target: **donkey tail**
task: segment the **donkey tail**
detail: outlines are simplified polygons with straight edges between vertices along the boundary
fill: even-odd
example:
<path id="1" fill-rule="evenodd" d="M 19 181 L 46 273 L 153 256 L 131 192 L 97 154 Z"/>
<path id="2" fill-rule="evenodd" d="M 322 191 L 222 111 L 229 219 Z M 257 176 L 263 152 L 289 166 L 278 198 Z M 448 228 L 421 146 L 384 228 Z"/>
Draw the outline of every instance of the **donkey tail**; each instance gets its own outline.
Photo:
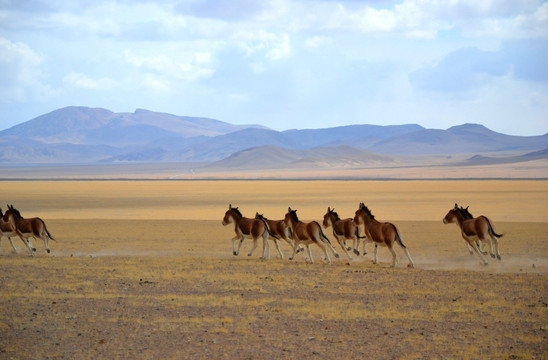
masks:
<path id="1" fill-rule="evenodd" d="M 261 217 L 261 221 L 262 220 L 269 235 L 270 236 L 276 239 L 277 240 L 279 240 L 278 236 L 277 236 L 274 234 L 272 232 L 269 227 L 267 222 L 263 219 Z"/>
<path id="2" fill-rule="evenodd" d="M 504 234 L 498 234 L 496 233 L 494 225 L 490 219 L 485 216 L 483 216 L 487 221 L 489 225 L 489 232 L 493 234 L 495 237 L 499 238 L 503 237 Z"/>
<path id="3" fill-rule="evenodd" d="M 393 224 L 391 224 L 393 227 L 396 233 L 396 240 L 401 247 L 405 249 L 406 249 L 406 245 L 403 243 L 403 239 L 399 231 L 395 225 Z"/>
<path id="4" fill-rule="evenodd" d="M 58 241 L 56 239 L 52 237 L 52 236 L 46 228 L 46 232 L 49 238 L 54 241 Z"/>
<path id="5" fill-rule="evenodd" d="M 44 229 L 46 233 L 49 238 L 50 239 L 56 241 L 57 241 L 56 239 L 52 237 L 52 236 L 47 229 L 47 227 L 45 223 L 42 219 L 40 219 L 42 222 L 44 226 Z"/>
<path id="6" fill-rule="evenodd" d="M 314 221 L 318 226 L 322 240 L 323 240 L 331 245 L 331 243 L 329 239 L 324 233 L 320 224 L 316 221 Z"/>

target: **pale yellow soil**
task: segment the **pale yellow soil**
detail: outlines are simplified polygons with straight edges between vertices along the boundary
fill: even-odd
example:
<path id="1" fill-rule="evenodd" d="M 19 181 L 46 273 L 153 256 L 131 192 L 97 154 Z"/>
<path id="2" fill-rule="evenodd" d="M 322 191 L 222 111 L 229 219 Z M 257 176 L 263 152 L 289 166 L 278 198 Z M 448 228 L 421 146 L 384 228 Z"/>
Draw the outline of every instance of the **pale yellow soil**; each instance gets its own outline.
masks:
<path id="1" fill-rule="evenodd" d="M 34 241 L 38 253 L 32 259 L 19 239 L 14 239 L 20 253 L 15 255 L 5 237 L 0 247 L 0 359 L 224 358 L 228 359 L 301 358 L 326 359 L 340 358 L 411 359 L 450 358 L 540 359 L 548 357 L 546 334 L 548 323 L 548 250 L 547 181 L 413 182 L 218 182 L 0 182 L 4 203 L 13 203 L 26 217 L 41 216 L 57 241 L 50 242 L 52 254 L 45 254 L 43 242 Z M 234 229 L 220 224 L 229 203 L 240 208 L 245 215 L 253 216 L 257 210 L 272 218 L 282 218 L 288 206 L 299 209 L 300 218 L 320 220 L 328 206 L 335 207 L 342 217 L 351 217 L 361 201 L 366 202 L 378 219 L 396 223 L 415 262 L 416 269 L 409 269 L 402 249 L 397 249 L 399 263 L 395 269 L 389 267 L 391 259 L 386 248 L 380 248 L 378 266 L 371 263 L 373 247 L 368 245 L 369 254 L 348 260 L 337 243 L 334 248 L 342 255 L 327 266 L 318 248 L 313 248 L 315 263 L 310 265 L 301 254 L 289 262 L 290 247 L 282 243 L 285 260 L 279 258 L 272 242 L 270 261 L 260 261 L 262 243 L 251 257 L 246 256 L 252 245 L 247 239 L 238 258 L 232 255 L 231 244 Z M 478 256 L 469 254 L 455 224 L 445 225 L 440 220 L 456 201 L 469 206 L 474 215 L 488 215 L 504 237 L 500 240 L 501 262 L 488 257 L 489 266 L 481 266 Z M 334 241 L 329 228 L 325 233 Z"/>

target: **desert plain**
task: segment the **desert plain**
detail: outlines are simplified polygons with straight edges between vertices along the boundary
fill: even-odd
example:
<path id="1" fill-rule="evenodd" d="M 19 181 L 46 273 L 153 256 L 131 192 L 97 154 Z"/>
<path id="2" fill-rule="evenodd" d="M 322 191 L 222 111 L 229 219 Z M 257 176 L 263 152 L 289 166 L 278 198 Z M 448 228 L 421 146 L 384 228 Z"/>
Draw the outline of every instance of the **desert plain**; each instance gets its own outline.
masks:
<path id="1" fill-rule="evenodd" d="M 42 241 L 33 241 L 38 253 L 32 258 L 20 239 L 14 239 L 18 254 L 4 237 L 0 246 L 0 359 L 334 359 L 544 359 L 548 357 L 548 180 L 410 181 L 217 181 L 1 181 L 0 208 L 12 203 L 26 217 L 42 217 L 56 241 L 50 241 L 51 253 L 47 255 Z M 403 251 L 396 247 L 398 265 L 393 269 L 387 248 L 379 249 L 379 264 L 372 264 L 373 245 L 368 245 L 368 254 L 348 259 L 335 241 L 330 228 L 324 230 L 342 257 L 327 265 L 318 248 L 313 247 L 314 265 L 300 254 L 289 262 L 290 245 L 281 243 L 284 259 L 280 258 L 271 242 L 271 260 L 261 261 L 262 243 L 252 256 L 247 256 L 252 243 L 246 239 L 239 256 L 232 256 L 233 226 L 222 226 L 221 220 L 229 204 L 239 207 L 244 216 L 253 217 L 257 211 L 272 219 L 282 219 L 289 206 L 297 210 L 301 220 L 321 220 L 329 205 L 343 218 L 352 217 L 360 202 L 365 202 L 379 220 L 396 223 L 417 267 L 409 269 Z M 442 218 L 456 204 L 468 206 L 475 216 L 486 215 L 495 223 L 497 232 L 505 234 L 500 241 L 501 261 L 489 258 L 488 266 L 482 266 L 477 255 L 470 255 L 455 224 L 443 225 Z"/>

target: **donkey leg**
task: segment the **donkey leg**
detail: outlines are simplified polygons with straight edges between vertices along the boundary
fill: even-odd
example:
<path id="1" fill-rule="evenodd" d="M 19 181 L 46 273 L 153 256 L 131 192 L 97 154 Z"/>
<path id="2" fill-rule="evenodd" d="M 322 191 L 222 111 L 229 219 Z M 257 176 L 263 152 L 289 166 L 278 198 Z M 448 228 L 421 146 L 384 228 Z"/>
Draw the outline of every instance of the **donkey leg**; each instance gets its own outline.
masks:
<path id="1" fill-rule="evenodd" d="M 14 243 L 11 237 L 8 237 L 8 238 L 15 253 L 18 253 L 18 251 L 14 244 Z"/>
<path id="2" fill-rule="evenodd" d="M 274 241 L 277 249 L 282 260 L 283 258 L 284 260 L 284 256 L 280 248 L 278 240 L 275 239 Z"/>
<path id="3" fill-rule="evenodd" d="M 329 254 L 325 245 L 321 244 L 318 245 L 322 245 L 324 246 L 319 246 L 323 249 L 326 259 L 327 263 L 330 264 L 331 262 L 331 260 Z"/>
<path id="4" fill-rule="evenodd" d="M 496 256 L 493 250 L 493 242 L 490 236 L 485 237 L 487 238 L 481 239 L 480 238 L 480 243 L 484 241 L 488 241 L 489 245 L 489 253 L 492 258 L 496 258 Z"/>
<path id="5" fill-rule="evenodd" d="M 478 236 L 478 241 L 477 242 L 478 248 L 483 255 L 487 255 L 488 252 L 484 250 L 483 249 L 483 245 L 484 245 L 482 240 L 479 239 L 479 238 Z"/>
<path id="6" fill-rule="evenodd" d="M 50 253 L 51 251 L 49 245 L 49 238 L 44 234 L 42 233 L 38 235 L 44 242 L 47 253 Z"/>
<path id="7" fill-rule="evenodd" d="M 378 262 L 378 244 L 375 243 L 374 258 L 373 264 L 377 264 Z"/>
<path id="8" fill-rule="evenodd" d="M 403 247 L 402 247 L 405 253 L 409 260 L 409 264 L 408 267 L 415 268 L 414 263 L 407 248 Z"/>
<path id="9" fill-rule="evenodd" d="M 344 244 L 344 245 L 346 249 L 347 250 L 349 251 L 353 249 L 353 247 L 347 245 L 347 240 L 345 237 Z"/>
<path id="10" fill-rule="evenodd" d="M 358 257 L 360 254 L 359 249 L 360 243 L 360 239 L 358 238 L 354 238 L 353 245 L 353 251 Z"/>
<path id="11" fill-rule="evenodd" d="M 20 236 L 20 238 L 23 242 L 28 247 L 30 252 L 30 256 L 33 257 L 36 251 L 36 249 L 32 244 L 29 237 Z"/>
<path id="12" fill-rule="evenodd" d="M 350 259 L 348 260 L 352 260 L 352 258 L 347 249 L 345 245 L 346 245 L 346 243 L 342 243 L 342 242 L 338 237 L 337 239 L 340 245 L 345 252 L 347 256 Z"/>
<path id="13" fill-rule="evenodd" d="M 26 241 L 26 243 L 28 247 L 30 252 L 30 256 L 33 257 L 36 251 L 36 248 L 33 246 L 31 241 L 30 238 L 27 238 Z"/>
<path id="14" fill-rule="evenodd" d="M 297 249 L 299 245 L 299 242 L 297 240 L 293 240 L 293 252 L 289 259 L 290 261 L 293 260 L 294 257 L 297 252 Z"/>
<path id="15" fill-rule="evenodd" d="M 390 251 L 392 255 L 393 259 L 392 267 L 394 267 L 395 268 L 397 264 L 397 256 L 395 251 L 393 247 L 393 246 L 388 245 L 390 246 L 387 246 Z"/>
<path id="16" fill-rule="evenodd" d="M 253 246 L 251 250 L 248 254 L 248 256 L 251 256 L 256 248 L 257 246 L 258 239 L 257 238 L 253 238 Z"/>
<path id="17" fill-rule="evenodd" d="M 235 243 L 240 240 L 240 237 L 236 236 L 237 237 L 232 238 L 232 245 L 233 255 L 237 256 L 238 254 L 239 256 L 239 252 L 241 245 L 241 241 L 240 242 L 240 246 L 236 250 Z"/>
<path id="18" fill-rule="evenodd" d="M 488 263 L 485 259 L 478 247 L 474 241 L 472 241 L 466 237 L 463 236 L 464 238 L 470 245 L 475 251 L 479 256 L 482 261 L 483 265 L 488 265 Z"/>
<path id="19" fill-rule="evenodd" d="M 499 250 L 499 245 L 498 240 L 495 236 L 491 235 L 490 236 L 495 245 L 495 250 L 497 259 L 500 260 L 501 260 L 501 256 Z"/>
<path id="20" fill-rule="evenodd" d="M 474 250 L 473 249 L 469 244 L 470 243 L 466 242 L 466 246 L 471 256 L 472 255 L 474 254 Z"/>
<path id="21" fill-rule="evenodd" d="M 270 259 L 270 249 L 268 239 L 268 235 L 265 231 L 265 233 L 263 236 L 263 253 L 261 259 L 268 260 Z M 266 251 L 266 255 L 265 253 Z"/>
<path id="22" fill-rule="evenodd" d="M 310 260 L 310 263 L 313 264 L 314 262 L 312 254 L 310 245 L 309 244 L 305 245 L 307 246 L 307 248 Z"/>

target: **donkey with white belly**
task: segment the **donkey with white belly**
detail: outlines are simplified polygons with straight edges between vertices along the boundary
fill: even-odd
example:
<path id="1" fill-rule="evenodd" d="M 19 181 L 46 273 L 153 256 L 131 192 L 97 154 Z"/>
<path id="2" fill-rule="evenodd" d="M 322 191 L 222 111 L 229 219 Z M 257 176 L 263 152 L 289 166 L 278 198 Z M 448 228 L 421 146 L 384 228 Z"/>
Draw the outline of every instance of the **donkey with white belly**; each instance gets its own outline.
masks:
<path id="1" fill-rule="evenodd" d="M 227 210 L 223 219 L 222 224 L 225 226 L 231 223 L 234 224 L 236 236 L 232 238 L 232 244 L 233 254 L 237 256 L 239 254 L 241 246 L 245 238 L 249 238 L 253 240 L 253 247 L 249 253 L 248 256 L 252 255 L 257 246 L 257 241 L 261 236 L 263 239 L 263 252 L 261 259 L 269 260 L 270 256 L 270 252 L 268 240 L 269 236 L 273 237 L 274 239 L 278 240 L 278 237 L 271 232 L 267 224 L 264 220 L 244 217 L 237 207 L 233 207 L 229 204 L 229 209 Z M 240 241 L 237 250 L 235 245 L 236 241 Z"/>

